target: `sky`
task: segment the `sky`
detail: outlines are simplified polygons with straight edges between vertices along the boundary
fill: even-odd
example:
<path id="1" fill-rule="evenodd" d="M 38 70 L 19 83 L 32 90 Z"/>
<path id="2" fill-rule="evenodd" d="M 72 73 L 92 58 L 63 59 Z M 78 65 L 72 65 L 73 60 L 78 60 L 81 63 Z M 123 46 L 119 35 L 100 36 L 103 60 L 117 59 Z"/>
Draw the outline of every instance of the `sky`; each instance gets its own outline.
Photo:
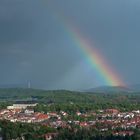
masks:
<path id="1" fill-rule="evenodd" d="M 87 38 L 94 47 L 102 52 L 102 54 L 111 67 L 116 71 L 118 75 L 127 85 L 136 84 L 140 84 L 139 71 L 140 73 L 140 62 L 139 64 L 140 56 L 139 54 L 140 50 L 140 0 L 115 0 L 117 1 L 109 0 L 70 0 L 1 0 L 0 3 L 0 80 L 0 85 L 26 85 L 30 80 L 32 88 L 49 89 L 68 89 L 72 90 L 87 89 L 99 86 L 103 86 L 107 84 L 100 79 L 100 74 L 97 74 L 93 67 L 88 63 L 84 55 L 78 48 L 70 35 L 67 23 L 70 24 L 79 30 L 81 34 Z"/>

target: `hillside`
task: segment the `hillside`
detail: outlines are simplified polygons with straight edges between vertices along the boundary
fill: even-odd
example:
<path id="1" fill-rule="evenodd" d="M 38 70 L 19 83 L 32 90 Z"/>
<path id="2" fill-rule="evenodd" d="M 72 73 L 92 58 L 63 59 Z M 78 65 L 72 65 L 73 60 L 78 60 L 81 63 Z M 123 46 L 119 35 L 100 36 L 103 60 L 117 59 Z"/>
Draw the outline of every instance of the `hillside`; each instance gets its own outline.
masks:
<path id="1" fill-rule="evenodd" d="M 102 86 L 100 87 L 92 88 L 85 91 L 90 92 L 103 93 L 129 93 L 134 92 L 134 89 L 125 87 L 117 86 Z"/>
<path id="2" fill-rule="evenodd" d="M 8 101 L 27 100 L 35 100 L 39 102 L 46 103 L 98 103 L 96 104 L 105 103 L 120 103 L 125 101 L 126 102 L 130 102 L 139 103 L 140 101 L 140 94 L 136 93 L 118 93 L 114 94 L 110 93 L 97 93 L 81 92 L 62 90 L 50 90 L 50 91 L 35 89 L 31 89 L 15 88 L 11 88 L 9 89 L 0 89 L 0 100 L 3 101 Z"/>
<path id="3" fill-rule="evenodd" d="M 38 102 L 55 103 L 64 103 L 73 102 L 90 103 L 94 103 L 94 102 L 99 100 L 99 98 L 101 102 L 102 100 L 103 99 L 95 94 L 88 93 L 84 92 L 80 92 L 64 90 L 48 90 L 33 89 L 15 88 L 5 88 L 0 89 L 0 100 L 16 101 L 17 100 L 37 100 Z"/>
<path id="4" fill-rule="evenodd" d="M 140 85 L 131 85 L 127 87 L 117 86 L 104 86 L 93 88 L 86 90 L 85 91 L 89 92 L 104 93 L 129 93 L 140 92 Z"/>

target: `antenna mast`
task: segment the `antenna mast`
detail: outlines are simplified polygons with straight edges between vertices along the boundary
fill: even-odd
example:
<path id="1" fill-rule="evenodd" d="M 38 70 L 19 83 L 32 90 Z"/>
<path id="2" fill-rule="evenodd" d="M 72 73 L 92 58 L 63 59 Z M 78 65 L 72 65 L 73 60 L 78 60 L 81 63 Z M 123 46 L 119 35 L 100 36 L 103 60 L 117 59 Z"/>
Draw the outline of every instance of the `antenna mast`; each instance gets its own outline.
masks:
<path id="1" fill-rule="evenodd" d="M 29 90 L 31 87 L 31 83 L 32 82 L 28 81 L 28 86 Z"/>

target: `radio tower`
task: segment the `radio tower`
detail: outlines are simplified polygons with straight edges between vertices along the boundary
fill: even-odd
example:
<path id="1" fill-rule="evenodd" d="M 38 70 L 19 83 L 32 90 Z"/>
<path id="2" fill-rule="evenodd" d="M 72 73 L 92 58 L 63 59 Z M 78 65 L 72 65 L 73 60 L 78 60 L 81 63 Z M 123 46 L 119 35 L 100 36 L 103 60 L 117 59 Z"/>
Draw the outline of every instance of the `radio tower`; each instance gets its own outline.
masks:
<path id="1" fill-rule="evenodd" d="M 32 88 L 31 87 L 31 83 L 32 82 L 28 81 L 28 89 Z"/>

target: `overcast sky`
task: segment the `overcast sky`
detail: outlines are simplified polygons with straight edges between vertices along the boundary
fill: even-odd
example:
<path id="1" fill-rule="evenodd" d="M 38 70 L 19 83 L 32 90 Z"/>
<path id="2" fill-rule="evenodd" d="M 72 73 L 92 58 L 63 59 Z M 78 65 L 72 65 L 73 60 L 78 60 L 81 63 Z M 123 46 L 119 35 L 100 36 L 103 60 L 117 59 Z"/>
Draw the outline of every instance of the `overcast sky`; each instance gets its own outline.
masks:
<path id="1" fill-rule="evenodd" d="M 139 19 L 140 11 L 140 0 L 1 0 L 0 3 L 0 80 L 0 85 L 19 84 L 27 85 L 27 81 L 31 81 L 31 86 L 34 88 L 57 89 L 70 89 L 74 90 L 79 89 L 87 89 L 93 87 L 106 85 L 99 77 L 86 61 L 85 58 L 78 49 L 66 30 L 63 21 L 59 16 L 63 15 L 67 21 L 71 21 L 85 37 L 86 36 L 92 43 L 93 39 L 97 49 L 100 49 L 104 56 L 111 65 L 118 73 L 119 76 L 128 84 L 140 84 L 140 79 L 139 75 L 140 69 L 140 17 Z"/>

